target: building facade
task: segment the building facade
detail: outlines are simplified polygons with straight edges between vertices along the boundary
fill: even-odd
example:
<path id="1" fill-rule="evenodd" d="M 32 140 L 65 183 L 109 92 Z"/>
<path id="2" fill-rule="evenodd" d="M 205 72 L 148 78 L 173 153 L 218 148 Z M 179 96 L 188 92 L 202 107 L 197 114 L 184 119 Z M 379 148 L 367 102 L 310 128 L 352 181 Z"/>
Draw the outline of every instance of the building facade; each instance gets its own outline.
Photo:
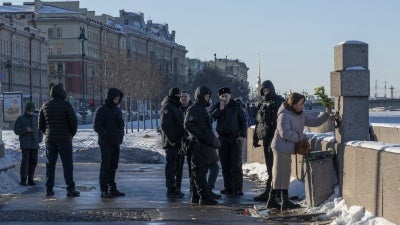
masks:
<path id="1" fill-rule="evenodd" d="M 39 108 L 42 103 L 48 98 L 48 65 L 47 58 L 48 42 L 47 35 L 39 30 L 31 26 L 28 21 L 33 15 L 25 12 L 24 8 L 10 13 L 0 13 L 0 56 L 1 92 L 13 92 L 18 91 L 23 93 L 24 103 L 29 101 L 35 103 L 36 108 Z"/>

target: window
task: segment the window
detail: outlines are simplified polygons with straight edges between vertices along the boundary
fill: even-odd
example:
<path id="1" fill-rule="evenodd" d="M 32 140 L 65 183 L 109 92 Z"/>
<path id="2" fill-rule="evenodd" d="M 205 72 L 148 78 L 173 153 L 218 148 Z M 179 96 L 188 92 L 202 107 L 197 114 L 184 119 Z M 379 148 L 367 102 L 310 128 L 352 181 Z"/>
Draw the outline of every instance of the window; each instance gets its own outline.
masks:
<path id="1" fill-rule="evenodd" d="M 54 46 L 49 46 L 49 50 L 48 54 L 51 55 L 53 55 L 53 52 Z"/>
<path id="2" fill-rule="evenodd" d="M 128 25 L 128 20 L 124 20 L 124 25 Z"/>
<path id="3" fill-rule="evenodd" d="M 52 28 L 48 28 L 48 37 L 50 38 L 54 38 L 54 29 Z"/>
<path id="4" fill-rule="evenodd" d="M 57 48 L 57 54 L 62 54 L 62 45 L 58 45 Z"/>
<path id="5" fill-rule="evenodd" d="M 57 28 L 57 38 L 62 38 L 62 28 Z"/>
<path id="6" fill-rule="evenodd" d="M 54 74 L 55 72 L 55 67 L 54 63 L 49 63 L 49 72 L 50 74 Z"/>

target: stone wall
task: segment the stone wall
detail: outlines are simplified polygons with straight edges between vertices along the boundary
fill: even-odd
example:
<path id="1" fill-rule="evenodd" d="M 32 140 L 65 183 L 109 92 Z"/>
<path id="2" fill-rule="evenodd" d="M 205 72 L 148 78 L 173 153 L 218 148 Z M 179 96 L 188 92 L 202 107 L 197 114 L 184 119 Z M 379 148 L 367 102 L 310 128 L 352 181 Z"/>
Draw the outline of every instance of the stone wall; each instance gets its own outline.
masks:
<path id="1" fill-rule="evenodd" d="M 333 164 L 336 172 L 341 196 L 345 199 L 346 203 L 349 207 L 353 205 L 364 206 L 366 210 L 375 215 L 386 219 L 396 224 L 400 224 L 400 214 L 397 213 L 400 211 L 400 190 L 399 192 L 400 183 L 400 153 L 389 152 L 368 148 L 349 146 L 332 142 L 328 142 L 312 139 L 311 142 L 312 151 L 325 151 L 329 149 L 333 149 L 335 153 Z M 391 137 L 395 144 L 400 142 L 399 133 L 399 128 L 373 127 L 373 129 L 377 134 L 378 140 L 382 141 Z M 264 164 L 263 147 L 253 148 L 251 139 L 249 140 L 247 151 L 247 163 L 257 162 Z M 299 178 L 303 172 L 302 156 L 298 155 L 297 158 L 293 155 L 292 160 L 291 176 L 296 177 L 296 171 Z M 252 137 L 253 128 L 249 128 L 248 132 L 249 138 Z"/>

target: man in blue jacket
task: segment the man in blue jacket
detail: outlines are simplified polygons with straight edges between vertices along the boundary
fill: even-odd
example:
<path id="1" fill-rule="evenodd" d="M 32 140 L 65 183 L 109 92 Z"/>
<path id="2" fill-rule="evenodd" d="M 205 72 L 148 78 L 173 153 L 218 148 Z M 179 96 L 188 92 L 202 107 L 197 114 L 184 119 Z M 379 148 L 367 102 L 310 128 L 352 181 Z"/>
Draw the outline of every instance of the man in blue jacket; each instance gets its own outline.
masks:
<path id="1" fill-rule="evenodd" d="M 38 159 L 38 154 L 39 144 L 42 140 L 43 136 L 39 130 L 37 117 L 34 114 L 35 107 L 34 103 L 27 103 L 24 115 L 19 116 L 15 122 L 14 129 L 14 133 L 19 136 L 20 146 L 22 152 L 22 156 L 20 170 L 20 174 L 21 180 L 20 185 L 24 186 L 29 185 L 35 185 L 34 178 L 34 174 Z M 28 183 L 26 182 L 28 178 Z"/>

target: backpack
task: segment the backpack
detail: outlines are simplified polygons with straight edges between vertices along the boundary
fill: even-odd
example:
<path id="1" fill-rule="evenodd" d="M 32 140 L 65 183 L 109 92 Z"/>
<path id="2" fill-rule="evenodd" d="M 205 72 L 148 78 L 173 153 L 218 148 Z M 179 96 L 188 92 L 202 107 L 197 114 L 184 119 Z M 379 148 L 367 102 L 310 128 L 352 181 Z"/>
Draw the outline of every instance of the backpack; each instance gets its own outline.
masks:
<path id="1" fill-rule="evenodd" d="M 257 122 L 257 126 L 255 127 L 255 131 L 257 136 L 259 140 L 262 140 L 266 138 L 268 134 L 273 134 L 276 128 L 277 113 L 278 107 L 274 101 L 262 101 L 260 106 L 257 112 L 256 118 Z"/>

